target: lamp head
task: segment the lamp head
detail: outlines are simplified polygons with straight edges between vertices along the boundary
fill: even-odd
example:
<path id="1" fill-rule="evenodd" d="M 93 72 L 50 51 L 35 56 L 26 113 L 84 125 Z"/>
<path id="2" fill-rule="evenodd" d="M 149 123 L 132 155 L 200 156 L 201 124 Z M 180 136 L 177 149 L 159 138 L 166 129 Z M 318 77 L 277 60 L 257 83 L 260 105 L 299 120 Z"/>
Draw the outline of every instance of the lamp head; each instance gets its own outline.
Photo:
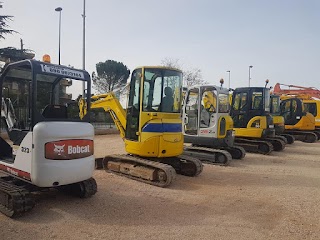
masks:
<path id="1" fill-rule="evenodd" d="M 221 88 L 223 86 L 224 80 L 222 77 L 220 80 Z"/>

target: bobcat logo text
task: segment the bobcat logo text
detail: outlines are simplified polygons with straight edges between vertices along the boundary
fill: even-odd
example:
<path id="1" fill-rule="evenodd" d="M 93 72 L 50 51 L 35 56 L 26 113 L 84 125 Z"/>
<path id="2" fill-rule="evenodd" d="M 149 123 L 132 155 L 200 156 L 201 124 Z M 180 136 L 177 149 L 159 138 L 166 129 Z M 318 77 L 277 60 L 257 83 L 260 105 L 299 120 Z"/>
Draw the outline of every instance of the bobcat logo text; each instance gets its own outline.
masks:
<path id="1" fill-rule="evenodd" d="M 45 144 L 45 156 L 47 159 L 56 160 L 69 160 L 83 158 L 90 156 L 92 156 L 94 152 L 94 149 L 93 140 L 81 139 L 75 139 L 71 140 L 62 140 L 53 142 L 49 142 Z"/>

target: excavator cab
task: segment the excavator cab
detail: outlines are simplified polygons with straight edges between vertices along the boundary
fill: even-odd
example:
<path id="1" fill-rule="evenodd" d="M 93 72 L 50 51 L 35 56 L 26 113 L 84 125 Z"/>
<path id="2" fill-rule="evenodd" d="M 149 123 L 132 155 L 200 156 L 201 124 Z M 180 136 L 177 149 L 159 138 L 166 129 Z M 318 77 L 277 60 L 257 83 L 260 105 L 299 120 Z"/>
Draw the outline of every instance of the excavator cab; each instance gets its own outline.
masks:
<path id="1" fill-rule="evenodd" d="M 125 134 L 125 140 L 127 152 L 141 156 L 152 157 L 168 157 L 180 155 L 183 150 L 183 138 L 181 124 L 181 120 L 182 82 L 182 72 L 177 70 L 159 67 L 142 67 L 134 70 L 131 77 L 129 97 L 128 101 Z"/>
<path id="2" fill-rule="evenodd" d="M 275 133 L 272 118 L 270 115 L 270 91 L 268 88 L 256 87 L 252 87 L 248 88 L 238 88 L 234 90 L 233 94 L 230 114 L 234 122 L 234 127 L 238 130 L 239 134 L 243 134 L 249 137 L 273 137 Z"/>
<path id="3" fill-rule="evenodd" d="M 301 100 L 297 98 L 288 98 L 290 99 L 283 100 L 280 105 L 280 114 L 284 117 L 286 126 L 287 125 L 295 125 L 300 121 L 303 116 L 306 116 L 306 113 L 304 109 L 304 106 Z"/>
<path id="4" fill-rule="evenodd" d="M 199 145 L 233 146 L 233 138 L 232 133 L 233 123 L 231 118 L 229 115 L 229 95 L 228 89 L 221 88 L 217 86 L 195 86 L 188 89 L 186 97 L 186 102 L 183 109 L 184 115 L 184 126 L 185 142 L 190 142 L 196 134 Z M 200 144 L 202 139 L 205 143 Z"/>
<path id="5" fill-rule="evenodd" d="M 72 85 L 85 83 L 87 91 L 87 96 L 90 96 L 91 82 L 89 74 L 85 71 L 33 60 L 24 60 L 19 62 L 11 63 L 5 68 L 0 77 L 1 122 L 7 131 L 8 139 L 0 138 L 0 171 L 31 185 L 38 187 L 56 187 L 70 185 L 77 194 L 82 197 L 91 195 L 96 192 L 96 182 L 92 177 L 94 166 L 93 143 L 94 131 L 87 115 L 83 119 L 79 119 L 79 110 L 75 105 L 72 97 L 78 97 L 66 92 L 67 88 Z M 2 209 L 10 208 L 10 203 L 0 202 Z M 1 192 L 2 177 L 0 183 L 0 199 L 8 193 Z M 80 187 L 84 184 L 89 184 L 95 188 L 89 190 L 85 187 Z M 90 97 L 86 97 L 87 106 L 90 106 Z M 7 210 L 14 215 L 17 209 Z"/>
<path id="6" fill-rule="evenodd" d="M 302 141 L 311 143 L 317 141 L 320 137 L 320 132 L 316 130 L 315 125 L 315 117 L 310 113 L 305 110 L 305 106 L 303 102 L 300 98 L 288 96 L 280 96 L 281 100 L 280 107 L 280 114 L 284 117 L 285 123 L 285 133 L 287 133 L 295 136 L 296 139 Z"/>
<path id="7" fill-rule="evenodd" d="M 269 154 L 272 150 L 279 151 L 283 150 L 286 143 L 284 138 L 276 136 L 273 119 L 270 113 L 270 89 L 265 87 L 247 87 L 243 88 L 238 88 L 234 90 L 233 94 L 230 114 L 234 122 L 234 128 L 236 135 L 235 141 L 237 145 L 244 147 L 246 151 L 265 154 Z"/>
<path id="8" fill-rule="evenodd" d="M 183 107 L 183 127 L 185 143 L 191 143 L 193 146 L 185 146 L 184 153 L 198 158 L 207 163 L 212 164 L 227 165 L 232 158 L 239 159 L 243 158 L 245 156 L 245 152 L 243 148 L 234 146 L 234 140 L 233 121 L 229 114 L 229 90 L 222 87 L 211 85 L 206 85 L 202 86 L 192 86 L 185 90 L 185 99 Z"/>
<path id="9" fill-rule="evenodd" d="M 97 164 L 97 168 L 103 168 L 108 171 L 150 184 L 163 187 L 170 185 L 174 178 L 176 173 L 189 176 L 196 176 L 202 172 L 202 165 L 200 160 L 183 155 L 183 140 L 181 114 L 182 88 L 182 73 L 180 70 L 166 67 L 158 67 L 146 66 L 135 69 L 132 73 L 130 84 L 128 103 L 126 113 L 113 92 L 92 96 L 91 109 L 102 108 L 111 115 L 125 143 L 126 155 L 108 155 L 101 159 L 96 159 Z M 80 115 L 83 116 L 84 112 L 81 108 L 84 104 L 80 100 Z"/>

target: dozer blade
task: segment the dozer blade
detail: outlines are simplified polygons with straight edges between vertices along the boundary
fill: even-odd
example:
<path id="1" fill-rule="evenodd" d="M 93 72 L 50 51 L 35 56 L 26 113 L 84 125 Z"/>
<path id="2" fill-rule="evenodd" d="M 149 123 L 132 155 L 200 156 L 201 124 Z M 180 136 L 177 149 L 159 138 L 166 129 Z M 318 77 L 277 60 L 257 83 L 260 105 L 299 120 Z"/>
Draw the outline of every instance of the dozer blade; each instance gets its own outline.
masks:
<path id="1" fill-rule="evenodd" d="M 106 156 L 103 160 L 103 165 L 105 170 L 120 175 L 139 181 L 153 185 L 161 187 L 165 187 L 170 185 L 175 178 L 176 174 L 175 169 L 169 165 L 154 161 L 147 160 L 142 158 L 130 155 L 112 155 Z"/>
<path id="2" fill-rule="evenodd" d="M 239 146 L 244 148 L 246 152 L 257 153 L 266 155 L 270 154 L 273 150 L 273 145 L 270 143 L 266 141 L 264 141 L 260 139 L 249 139 L 236 137 L 235 140 L 235 145 L 238 146 Z"/>
<path id="3" fill-rule="evenodd" d="M 205 163 L 211 164 L 222 165 L 228 165 L 229 163 L 232 159 L 232 157 L 230 153 L 224 150 L 209 148 L 204 147 L 186 146 L 184 150 L 183 154 L 186 155 L 197 158 L 198 159 Z"/>

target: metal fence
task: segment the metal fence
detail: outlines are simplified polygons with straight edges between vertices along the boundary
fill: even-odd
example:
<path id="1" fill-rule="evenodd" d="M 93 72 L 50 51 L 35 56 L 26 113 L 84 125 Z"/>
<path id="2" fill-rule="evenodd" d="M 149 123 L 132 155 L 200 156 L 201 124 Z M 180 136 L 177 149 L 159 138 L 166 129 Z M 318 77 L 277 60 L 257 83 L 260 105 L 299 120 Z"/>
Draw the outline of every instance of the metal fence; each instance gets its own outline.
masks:
<path id="1" fill-rule="evenodd" d="M 110 123 L 98 122 L 94 122 L 96 123 L 92 123 L 92 124 L 96 130 L 107 129 L 116 129 L 116 127 L 114 123 Z M 6 131 L 6 129 L 5 128 L 1 126 L 0 129 L 0 133 L 5 133 Z"/>

